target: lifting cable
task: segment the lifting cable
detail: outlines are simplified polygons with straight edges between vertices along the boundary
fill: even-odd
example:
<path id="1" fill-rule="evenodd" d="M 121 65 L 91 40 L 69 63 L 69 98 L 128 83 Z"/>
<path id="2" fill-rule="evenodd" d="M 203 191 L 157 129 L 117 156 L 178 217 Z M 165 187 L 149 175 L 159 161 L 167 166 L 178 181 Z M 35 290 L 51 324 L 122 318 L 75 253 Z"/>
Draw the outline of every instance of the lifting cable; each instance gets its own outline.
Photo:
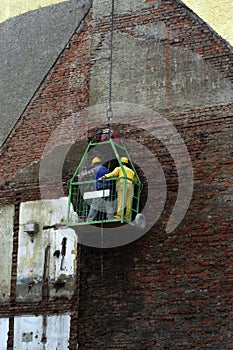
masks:
<path id="1" fill-rule="evenodd" d="M 113 116 L 112 105 L 112 89 L 113 61 L 113 41 L 114 21 L 114 0 L 112 0 L 111 3 L 111 17 L 110 36 L 110 50 L 109 69 L 109 92 L 108 105 L 107 112 L 108 132 L 110 138 L 111 132 L 111 121 Z M 103 264 L 103 256 L 102 252 L 103 246 L 103 235 L 104 231 L 103 226 L 103 222 L 102 220 L 101 227 L 101 252 L 100 256 L 101 262 L 101 277 L 103 278 L 104 271 Z"/>
<path id="2" fill-rule="evenodd" d="M 103 221 L 101 224 L 101 250 L 100 254 L 101 266 L 101 278 L 103 278 L 104 273 L 104 269 L 103 254 L 103 232 L 104 234 Z"/>
<path id="3" fill-rule="evenodd" d="M 112 0 L 111 5 L 111 18 L 110 37 L 110 55 L 109 78 L 109 96 L 107 112 L 107 117 L 109 132 L 109 136 L 111 132 L 111 130 L 110 132 L 111 126 L 111 122 L 113 114 L 112 107 L 112 83 L 113 59 L 113 41 L 114 23 L 114 0 Z"/>

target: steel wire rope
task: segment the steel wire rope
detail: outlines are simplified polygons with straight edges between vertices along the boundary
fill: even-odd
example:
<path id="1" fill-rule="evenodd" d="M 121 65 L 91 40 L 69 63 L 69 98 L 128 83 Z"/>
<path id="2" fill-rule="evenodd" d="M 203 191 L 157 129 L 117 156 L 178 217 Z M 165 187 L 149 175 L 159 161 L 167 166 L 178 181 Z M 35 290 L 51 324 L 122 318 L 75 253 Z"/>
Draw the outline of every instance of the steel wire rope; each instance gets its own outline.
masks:
<path id="1" fill-rule="evenodd" d="M 114 0 L 112 0 L 111 3 L 111 18 L 110 37 L 110 50 L 109 69 L 109 96 L 108 100 L 107 117 L 109 131 L 109 135 L 110 137 L 111 129 L 111 121 L 113 116 L 112 105 L 112 86 L 113 66 L 113 42 L 114 22 L 114 11 L 115 7 Z"/>
<path id="2" fill-rule="evenodd" d="M 112 85 L 113 65 L 113 41 L 114 21 L 114 0 L 112 0 L 111 3 L 111 15 L 110 36 L 110 48 L 109 69 L 109 90 L 108 103 L 107 112 L 108 132 L 110 138 L 111 136 L 111 121 L 113 116 L 112 105 Z M 103 218 L 102 216 L 101 231 L 101 252 L 100 256 L 101 262 L 101 277 L 103 278 L 104 271 L 103 266 L 104 262 L 103 261 L 103 251 L 102 253 L 103 245 L 103 234 L 104 230 L 103 223 Z"/>
<path id="3" fill-rule="evenodd" d="M 103 278 L 104 272 L 104 268 L 103 253 L 103 236 L 104 230 L 103 226 L 103 222 L 102 220 L 101 227 L 101 251 L 100 255 L 101 265 L 101 278 Z"/>

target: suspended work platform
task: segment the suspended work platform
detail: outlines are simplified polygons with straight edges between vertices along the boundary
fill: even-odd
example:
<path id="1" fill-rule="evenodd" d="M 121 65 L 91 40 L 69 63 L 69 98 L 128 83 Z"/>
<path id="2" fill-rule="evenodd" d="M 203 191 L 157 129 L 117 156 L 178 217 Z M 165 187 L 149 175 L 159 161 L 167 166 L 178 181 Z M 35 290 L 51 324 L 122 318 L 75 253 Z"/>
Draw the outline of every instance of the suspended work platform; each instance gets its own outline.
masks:
<path id="1" fill-rule="evenodd" d="M 102 142 L 90 142 L 87 147 L 81 160 L 70 181 L 68 203 L 67 226 L 72 227 L 91 225 L 99 225 L 113 226 L 117 224 L 132 223 L 139 212 L 140 196 L 142 185 L 126 147 L 118 140 L 114 143 L 114 139 L 109 138 L 109 140 Z"/>

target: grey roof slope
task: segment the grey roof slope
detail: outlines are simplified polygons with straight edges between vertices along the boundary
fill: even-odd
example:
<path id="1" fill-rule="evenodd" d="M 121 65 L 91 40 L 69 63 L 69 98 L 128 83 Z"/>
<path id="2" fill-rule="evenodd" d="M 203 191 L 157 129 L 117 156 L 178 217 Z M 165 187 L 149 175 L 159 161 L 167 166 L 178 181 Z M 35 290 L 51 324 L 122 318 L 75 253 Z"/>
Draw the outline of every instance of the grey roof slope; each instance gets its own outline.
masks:
<path id="1" fill-rule="evenodd" d="M 92 5 L 92 0 L 70 0 L 58 4 L 43 8 L 16 17 L 0 24 L 0 122 L 1 126 L 0 141 L 0 146 L 4 141 L 20 116 L 43 79 L 50 69 L 76 29 L 81 21 Z"/>

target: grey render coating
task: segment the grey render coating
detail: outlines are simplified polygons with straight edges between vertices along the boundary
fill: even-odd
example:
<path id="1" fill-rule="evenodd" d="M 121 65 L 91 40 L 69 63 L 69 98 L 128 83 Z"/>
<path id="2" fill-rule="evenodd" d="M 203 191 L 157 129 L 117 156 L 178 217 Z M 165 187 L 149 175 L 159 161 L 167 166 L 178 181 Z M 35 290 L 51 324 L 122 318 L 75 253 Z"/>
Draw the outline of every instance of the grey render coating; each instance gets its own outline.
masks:
<path id="1" fill-rule="evenodd" d="M 10 19 L 0 24 L 0 77 L 0 120 L 1 126 L 0 141 L 0 145 L 2 145 L 42 81 L 68 42 L 73 33 L 81 21 L 92 5 L 92 0 L 72 0 L 36 10 Z"/>

